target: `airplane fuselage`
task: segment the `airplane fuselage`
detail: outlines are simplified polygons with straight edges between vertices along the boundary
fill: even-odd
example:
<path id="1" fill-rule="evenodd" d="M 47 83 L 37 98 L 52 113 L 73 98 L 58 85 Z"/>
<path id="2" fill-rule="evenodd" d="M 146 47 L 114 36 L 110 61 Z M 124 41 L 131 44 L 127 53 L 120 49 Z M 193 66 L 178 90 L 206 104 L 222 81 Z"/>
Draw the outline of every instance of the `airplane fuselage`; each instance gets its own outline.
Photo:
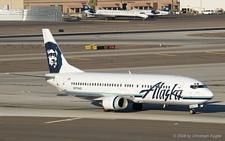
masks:
<path id="1" fill-rule="evenodd" d="M 96 16 L 112 17 L 139 17 L 144 19 L 148 18 L 148 14 L 147 16 L 145 13 L 138 11 L 134 11 L 118 10 L 96 10 L 96 12 L 94 13 L 88 13 L 90 12 L 86 11 L 87 14 L 92 14 Z"/>
<path id="2" fill-rule="evenodd" d="M 211 99 L 213 96 L 212 92 L 201 82 L 192 78 L 180 76 L 164 75 L 135 74 L 103 73 L 86 73 L 75 73 L 55 75 L 55 79 L 51 79 L 47 81 L 49 83 L 61 90 L 61 91 L 66 92 L 81 94 L 89 94 L 97 97 L 104 96 L 108 96 L 117 94 L 128 95 L 133 95 L 133 102 L 138 103 L 144 103 L 174 105 L 182 105 L 201 104 Z"/>

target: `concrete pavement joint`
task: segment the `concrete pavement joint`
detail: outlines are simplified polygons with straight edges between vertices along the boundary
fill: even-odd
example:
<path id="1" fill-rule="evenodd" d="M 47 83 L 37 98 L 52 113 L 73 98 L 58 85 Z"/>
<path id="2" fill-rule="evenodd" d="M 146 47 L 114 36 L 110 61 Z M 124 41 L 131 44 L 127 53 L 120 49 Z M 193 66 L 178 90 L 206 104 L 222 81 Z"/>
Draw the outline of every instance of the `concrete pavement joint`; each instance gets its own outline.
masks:
<path id="1" fill-rule="evenodd" d="M 159 53 L 155 53 L 156 55 L 167 56 L 177 56 L 174 54 L 167 54 Z"/>

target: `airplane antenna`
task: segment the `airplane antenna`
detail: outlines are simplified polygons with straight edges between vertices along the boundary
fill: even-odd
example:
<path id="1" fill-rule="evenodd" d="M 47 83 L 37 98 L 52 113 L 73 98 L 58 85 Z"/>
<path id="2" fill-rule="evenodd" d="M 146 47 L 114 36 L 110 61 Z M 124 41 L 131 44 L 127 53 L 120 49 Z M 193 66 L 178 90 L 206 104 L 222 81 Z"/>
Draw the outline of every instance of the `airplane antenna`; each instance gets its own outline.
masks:
<path id="1" fill-rule="evenodd" d="M 129 73 L 131 76 L 131 71 L 129 69 Z"/>

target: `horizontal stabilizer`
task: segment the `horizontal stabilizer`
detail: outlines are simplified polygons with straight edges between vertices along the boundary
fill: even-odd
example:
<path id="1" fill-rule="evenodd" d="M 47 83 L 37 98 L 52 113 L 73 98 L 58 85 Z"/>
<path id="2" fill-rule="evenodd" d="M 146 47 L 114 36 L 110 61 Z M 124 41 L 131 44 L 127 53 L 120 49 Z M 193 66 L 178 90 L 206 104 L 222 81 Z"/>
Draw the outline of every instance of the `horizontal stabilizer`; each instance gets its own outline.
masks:
<path id="1" fill-rule="evenodd" d="M 25 76 L 34 77 L 47 78 L 55 78 L 55 76 L 51 75 L 43 75 L 31 74 L 27 74 L 13 73 L 5 73 L 7 74 L 14 75 Z"/>

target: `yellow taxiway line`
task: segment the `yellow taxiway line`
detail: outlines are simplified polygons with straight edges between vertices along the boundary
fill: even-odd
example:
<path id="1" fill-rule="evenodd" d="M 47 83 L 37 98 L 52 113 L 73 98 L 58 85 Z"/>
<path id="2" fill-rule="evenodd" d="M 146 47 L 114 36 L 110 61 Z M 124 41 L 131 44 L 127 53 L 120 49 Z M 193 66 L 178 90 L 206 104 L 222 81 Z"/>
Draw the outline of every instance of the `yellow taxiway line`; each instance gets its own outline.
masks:
<path id="1" fill-rule="evenodd" d="M 97 27 L 89 26 L 81 26 L 79 27 L 88 28 L 95 28 Z"/>
<path id="2" fill-rule="evenodd" d="M 211 51 L 205 53 L 212 54 L 225 54 L 225 52 L 209 52 Z"/>
<path id="3" fill-rule="evenodd" d="M 63 122 L 76 120 L 81 119 L 83 118 L 66 118 L 68 119 L 58 120 L 52 121 L 44 122 L 45 124 L 49 124 Z"/>
<path id="4" fill-rule="evenodd" d="M 155 53 L 156 55 L 167 56 L 177 56 L 174 54 L 167 54 L 159 53 Z"/>
<path id="5" fill-rule="evenodd" d="M 149 26 L 153 24 L 138 24 L 136 25 L 142 25 L 140 26 L 145 25 Z"/>
<path id="6" fill-rule="evenodd" d="M 27 31 L 32 30 L 37 30 L 33 28 L 18 28 L 21 30 L 29 30 Z"/>

